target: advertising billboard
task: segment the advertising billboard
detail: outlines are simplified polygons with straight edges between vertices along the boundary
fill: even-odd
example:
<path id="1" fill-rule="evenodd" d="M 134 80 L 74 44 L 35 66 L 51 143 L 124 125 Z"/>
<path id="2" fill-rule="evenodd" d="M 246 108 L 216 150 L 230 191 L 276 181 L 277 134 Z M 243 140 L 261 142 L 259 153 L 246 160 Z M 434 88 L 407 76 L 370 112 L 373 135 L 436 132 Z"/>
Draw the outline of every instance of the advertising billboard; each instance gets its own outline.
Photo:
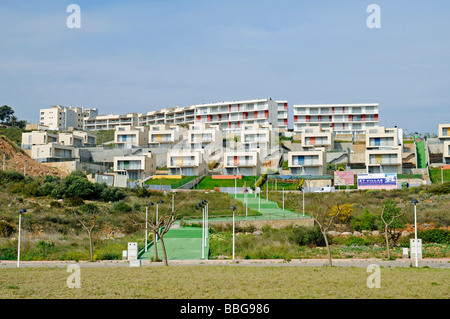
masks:
<path id="1" fill-rule="evenodd" d="M 349 186 L 354 185 L 354 172 L 350 171 L 335 171 L 334 174 L 334 186 Z"/>
<path id="2" fill-rule="evenodd" d="M 358 189 L 397 189 L 397 173 L 388 173 L 386 174 L 359 174 L 357 177 Z"/>

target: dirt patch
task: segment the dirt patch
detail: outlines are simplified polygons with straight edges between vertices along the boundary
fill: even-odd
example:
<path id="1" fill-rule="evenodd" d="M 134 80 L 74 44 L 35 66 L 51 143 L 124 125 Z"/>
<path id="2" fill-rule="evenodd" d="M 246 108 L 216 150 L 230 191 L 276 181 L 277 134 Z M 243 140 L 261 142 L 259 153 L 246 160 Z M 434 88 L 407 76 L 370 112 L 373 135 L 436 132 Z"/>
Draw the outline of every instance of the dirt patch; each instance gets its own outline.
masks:
<path id="1" fill-rule="evenodd" d="M 17 171 L 24 174 L 25 162 L 26 160 L 26 175 L 33 176 L 33 177 L 40 176 L 50 175 L 63 177 L 68 175 L 67 172 L 63 172 L 55 168 L 50 167 L 46 166 L 41 163 L 36 161 L 29 156 L 25 154 L 16 146 L 11 145 L 8 141 L 0 137 L 0 164 L 3 169 L 3 151 L 6 157 L 5 166 L 5 170 Z"/>

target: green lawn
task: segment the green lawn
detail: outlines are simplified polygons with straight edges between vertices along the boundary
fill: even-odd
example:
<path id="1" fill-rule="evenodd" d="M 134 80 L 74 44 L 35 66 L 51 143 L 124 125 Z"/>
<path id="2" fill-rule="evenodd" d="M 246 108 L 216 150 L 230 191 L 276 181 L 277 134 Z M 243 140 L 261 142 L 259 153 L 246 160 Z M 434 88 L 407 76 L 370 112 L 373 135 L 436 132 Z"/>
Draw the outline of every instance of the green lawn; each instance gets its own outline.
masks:
<path id="1" fill-rule="evenodd" d="M 207 176 L 202 179 L 198 186 L 199 189 L 207 189 L 212 190 L 216 187 L 234 187 L 235 185 L 235 180 L 233 179 L 226 180 L 214 179 L 213 180 L 211 176 Z M 247 187 L 249 187 L 255 183 L 255 180 L 259 177 L 251 176 L 245 176 L 241 179 L 237 179 L 236 181 L 237 187 L 243 187 L 245 182 L 246 182 Z"/>
<path id="2" fill-rule="evenodd" d="M 430 167 L 430 176 L 432 183 L 440 183 L 441 181 L 441 169 L 438 167 Z M 447 170 L 443 170 L 443 174 L 444 182 L 449 181 L 450 181 L 450 169 L 445 169 Z"/>
<path id="3" fill-rule="evenodd" d="M 193 180 L 199 176 L 185 176 L 181 178 L 183 179 L 151 179 L 146 181 L 145 184 L 152 185 L 172 185 L 174 189 L 175 188 L 185 184 Z"/>

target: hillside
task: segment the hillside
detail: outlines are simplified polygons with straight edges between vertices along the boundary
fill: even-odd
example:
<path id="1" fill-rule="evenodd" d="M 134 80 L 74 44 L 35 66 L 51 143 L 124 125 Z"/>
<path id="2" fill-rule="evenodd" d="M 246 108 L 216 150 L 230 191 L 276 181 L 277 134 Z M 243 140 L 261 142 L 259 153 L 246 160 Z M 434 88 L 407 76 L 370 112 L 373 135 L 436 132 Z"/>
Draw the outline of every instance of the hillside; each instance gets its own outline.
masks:
<path id="1" fill-rule="evenodd" d="M 5 153 L 6 157 L 5 169 L 22 173 L 24 172 L 25 161 L 27 161 L 26 166 L 26 174 L 34 177 L 38 176 L 51 175 L 63 177 L 68 173 L 62 172 L 55 168 L 48 167 L 36 161 L 27 155 L 23 153 L 19 147 L 13 144 L 3 137 L 0 137 L 0 164 L 1 170 L 3 167 L 3 153 Z"/>

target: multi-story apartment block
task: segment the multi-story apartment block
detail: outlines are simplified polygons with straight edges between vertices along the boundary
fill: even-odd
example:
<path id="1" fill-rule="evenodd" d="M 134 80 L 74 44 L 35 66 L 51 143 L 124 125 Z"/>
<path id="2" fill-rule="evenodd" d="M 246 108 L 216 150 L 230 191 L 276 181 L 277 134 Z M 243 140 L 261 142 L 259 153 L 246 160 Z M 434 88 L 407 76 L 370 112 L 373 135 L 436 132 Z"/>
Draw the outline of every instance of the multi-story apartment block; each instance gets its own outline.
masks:
<path id="1" fill-rule="evenodd" d="M 396 127 L 395 128 L 375 127 L 366 130 L 366 149 L 393 147 L 402 146 L 403 144 L 403 130 Z"/>
<path id="2" fill-rule="evenodd" d="M 327 104 L 305 105 L 294 105 L 294 132 L 299 135 L 304 127 L 317 126 L 323 128 L 333 127 L 335 135 L 340 134 L 364 134 L 367 128 L 378 126 L 379 119 L 378 116 L 378 104 L 374 103 L 372 104 Z"/>
<path id="3" fill-rule="evenodd" d="M 402 156 L 403 136 L 402 129 L 395 128 L 375 127 L 366 129 L 366 141 L 365 162 L 368 173 L 395 173 L 402 174 Z"/>
<path id="4" fill-rule="evenodd" d="M 265 125 L 269 124 L 276 128 L 278 127 L 278 104 L 270 98 L 268 99 L 259 99 L 242 101 L 222 102 L 207 104 L 203 104 L 195 105 L 195 123 L 200 123 L 217 124 L 224 133 L 238 133 L 241 127 L 245 124 L 258 124 Z"/>
<path id="5" fill-rule="evenodd" d="M 71 146 L 67 146 L 56 143 L 48 143 L 50 144 L 36 145 L 31 146 L 31 157 L 37 161 L 42 162 L 68 161 L 74 159 L 74 148 Z"/>
<path id="6" fill-rule="evenodd" d="M 180 149 L 170 149 L 167 155 L 167 166 L 170 175 L 197 176 L 205 174 L 208 172 L 208 165 L 203 155 L 203 152 L 194 150 L 186 149 Z"/>
<path id="7" fill-rule="evenodd" d="M 74 136 L 81 137 L 83 140 L 83 145 L 86 146 L 95 146 L 97 143 L 97 136 L 88 132 L 84 131 L 73 131 Z"/>
<path id="8" fill-rule="evenodd" d="M 149 146 L 154 147 L 167 147 L 171 146 L 176 143 L 179 142 L 186 130 L 183 127 L 176 125 L 157 124 L 148 126 L 148 133 L 149 135 L 148 140 Z"/>
<path id="9" fill-rule="evenodd" d="M 260 158 L 260 153 L 257 151 L 244 151 L 238 150 L 234 151 L 230 150 L 224 152 L 223 159 L 223 163 L 224 173 L 227 175 L 236 175 L 253 176 L 261 174 L 262 164 Z"/>
<path id="10" fill-rule="evenodd" d="M 26 132 L 22 133 L 22 141 L 21 148 L 24 149 L 30 149 L 34 145 L 42 145 L 52 143 L 57 143 L 58 141 L 58 136 L 59 135 L 50 133 L 47 131 L 34 131 L 30 132 Z"/>
<path id="11" fill-rule="evenodd" d="M 391 148 L 367 149 L 365 153 L 365 161 L 367 169 L 367 173 L 395 173 L 402 174 L 402 147 L 393 147 Z"/>
<path id="12" fill-rule="evenodd" d="M 58 134 L 58 143 L 62 145 L 74 146 L 78 146 L 79 147 L 84 145 L 84 141 L 83 137 L 79 136 L 76 135 L 71 132 L 64 132 Z"/>
<path id="13" fill-rule="evenodd" d="M 135 180 L 139 180 L 143 178 L 148 177 L 156 173 L 156 157 L 151 153 L 143 155 L 127 156 L 122 156 L 114 157 L 114 164 L 113 168 L 116 173 L 127 175 L 127 179 Z"/>
<path id="14" fill-rule="evenodd" d="M 334 135 L 333 128 L 331 128 L 316 126 L 318 127 L 303 127 L 301 135 L 301 143 L 303 148 L 309 148 L 324 147 L 327 151 L 334 149 Z"/>
<path id="15" fill-rule="evenodd" d="M 286 101 L 276 101 L 278 105 L 278 128 L 279 132 L 282 132 L 287 131 L 288 127 L 288 102 Z"/>
<path id="16" fill-rule="evenodd" d="M 187 133 L 187 142 L 190 149 L 203 151 L 205 156 L 208 156 L 218 150 L 222 150 L 223 140 L 222 130 L 221 132 L 219 125 L 208 125 L 204 123 L 198 123 L 196 124 L 190 124 L 189 129 Z M 208 161 L 208 157 L 204 159 Z"/>
<path id="17" fill-rule="evenodd" d="M 75 107 L 69 106 L 71 107 L 57 105 L 49 108 L 44 109 L 40 109 L 40 124 L 46 126 L 51 130 L 83 130 L 84 119 L 86 112 L 90 112 L 90 110 L 85 110 L 81 108 Z"/>
<path id="18" fill-rule="evenodd" d="M 448 140 L 444 142 L 443 147 L 443 163 L 446 164 L 450 164 L 450 140 Z"/>
<path id="19" fill-rule="evenodd" d="M 119 148 L 145 147 L 148 147 L 148 139 L 149 135 L 148 131 L 148 127 L 140 126 L 131 126 L 125 125 L 123 126 L 116 126 L 114 137 L 114 142 L 117 146 Z"/>
<path id="20" fill-rule="evenodd" d="M 450 164 L 450 124 L 439 124 L 438 127 L 438 136 L 439 140 L 443 143 L 443 164 Z"/>
<path id="21" fill-rule="evenodd" d="M 240 129 L 240 141 L 243 150 L 247 151 L 254 150 L 259 151 L 261 158 L 267 156 L 270 152 L 272 147 L 277 145 L 278 134 L 274 134 L 272 129 L 272 125 L 246 124 Z"/>
<path id="22" fill-rule="evenodd" d="M 448 140 L 450 140 L 450 124 L 439 124 L 438 127 L 438 138 L 443 141 Z"/>
<path id="23" fill-rule="evenodd" d="M 128 114 L 118 115 L 113 114 L 107 115 L 98 115 L 91 117 L 84 117 L 84 130 L 88 131 L 101 130 L 110 130 L 114 129 L 119 126 L 138 126 L 139 121 L 138 120 L 138 113 L 126 113 Z"/>
<path id="24" fill-rule="evenodd" d="M 69 132 L 62 132 L 58 133 L 58 143 L 62 145 L 67 145 L 80 147 L 83 146 L 94 146 L 96 145 L 97 137 L 94 135 L 87 132 L 81 131 L 73 131 Z"/>
<path id="25" fill-rule="evenodd" d="M 326 153 L 325 148 L 319 148 L 319 149 L 288 152 L 288 164 L 291 174 L 296 175 L 325 175 L 327 167 L 326 162 Z"/>

